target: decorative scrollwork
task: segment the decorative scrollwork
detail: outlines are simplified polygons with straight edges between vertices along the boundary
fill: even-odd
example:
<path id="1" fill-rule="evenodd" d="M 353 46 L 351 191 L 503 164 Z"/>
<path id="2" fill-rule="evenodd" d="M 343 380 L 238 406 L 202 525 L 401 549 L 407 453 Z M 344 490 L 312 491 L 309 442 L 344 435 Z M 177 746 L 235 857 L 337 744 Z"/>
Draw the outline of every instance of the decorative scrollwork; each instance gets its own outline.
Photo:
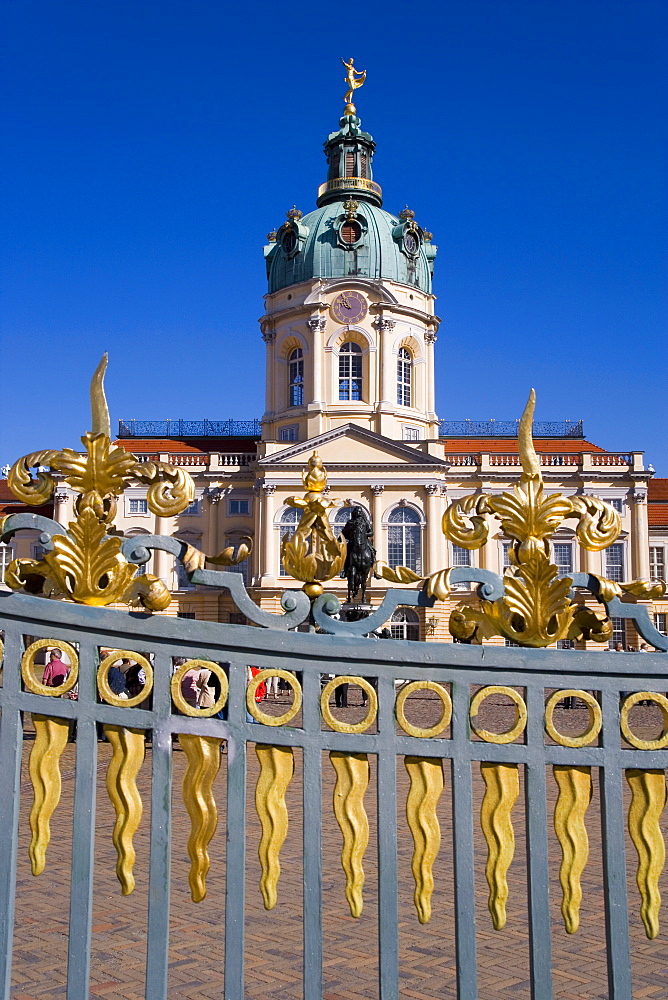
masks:
<path id="1" fill-rule="evenodd" d="M 586 866 L 589 855 L 589 844 L 585 821 L 585 817 L 592 795 L 591 768 L 554 765 L 552 770 L 560 792 L 554 811 L 554 826 L 562 851 L 562 862 L 560 868 L 560 882 L 562 889 L 562 900 L 561 911 L 567 933 L 572 934 L 578 930 L 580 919 L 579 911 L 582 898 L 581 876 Z"/>
<path id="2" fill-rule="evenodd" d="M 106 785 L 108 794 L 115 811 L 116 819 L 112 835 L 113 844 L 117 852 L 116 874 L 121 886 L 123 896 L 131 894 L 135 887 L 133 869 L 136 856 L 133 839 L 141 821 L 143 809 L 141 797 L 136 784 L 136 779 L 144 759 L 145 749 L 145 736 L 142 730 L 106 725 L 102 728 L 112 747 L 112 756 L 107 770 Z"/>
<path id="3" fill-rule="evenodd" d="M 29 760 L 29 771 L 34 797 L 29 819 L 32 835 L 29 851 L 32 873 L 36 876 L 42 873 L 45 866 L 46 852 L 50 839 L 50 820 L 60 800 L 61 785 L 60 759 L 67 744 L 69 729 L 68 719 L 53 718 L 33 713 L 32 717 L 35 730 L 35 739 Z"/>
<path id="4" fill-rule="evenodd" d="M 501 523 L 505 535 L 510 538 L 509 565 L 504 576 L 505 594 L 494 601 L 482 600 L 479 608 L 470 607 L 458 608 L 451 614 L 450 629 L 455 638 L 466 641 L 499 635 L 522 646 L 544 647 L 566 637 L 579 638 L 586 627 L 589 637 L 602 642 L 606 627 L 596 628 L 591 620 L 595 613 L 589 610 L 586 622 L 575 615 L 580 611 L 571 598 L 572 578 L 559 576 L 558 569 L 549 559 L 549 540 L 565 518 L 578 517 L 576 535 L 585 549 L 600 550 L 613 543 L 621 530 L 621 518 L 611 506 L 594 497 L 566 497 L 556 494 L 545 496 L 540 462 L 534 448 L 532 434 L 535 393 L 532 389 L 519 426 L 518 445 L 522 469 L 520 481 L 511 491 L 492 496 L 478 494 L 454 501 L 443 516 L 443 531 L 454 544 L 467 548 L 479 548 L 487 539 L 487 526 L 482 516 L 494 514 Z"/>
<path id="5" fill-rule="evenodd" d="M 294 757 L 292 748 L 257 744 L 255 748 L 261 769 L 256 786 L 255 800 L 257 813 L 262 827 L 262 835 L 258 850 L 262 871 L 260 886 L 265 909 L 269 910 L 275 907 L 277 900 L 277 887 L 280 874 L 280 852 L 288 832 L 288 812 L 285 800 L 285 794 L 294 773 Z"/>
<path id="6" fill-rule="evenodd" d="M 404 761 L 411 783 L 406 804 L 406 814 L 414 845 L 412 861 L 412 871 L 415 883 L 414 902 L 420 923 L 427 923 L 431 918 L 431 899 L 434 885 L 433 868 L 440 846 L 440 827 L 436 810 L 444 786 L 443 765 L 440 759 L 405 756 Z"/>
<path id="7" fill-rule="evenodd" d="M 218 814 L 213 792 L 213 784 L 220 767 L 222 739 L 181 733 L 178 737 L 186 755 L 188 763 L 183 780 L 183 798 L 192 824 L 187 846 L 191 863 L 189 882 L 193 902 L 201 902 L 206 896 L 206 878 L 210 865 L 208 846 L 217 828 Z"/>
<path id="8" fill-rule="evenodd" d="M 365 878 L 362 863 L 369 839 L 369 824 L 364 805 L 364 796 L 369 782 L 369 767 L 367 754 L 350 754 L 332 750 L 329 755 L 337 776 L 334 794 L 334 807 L 335 817 L 343 837 L 343 846 L 341 859 L 346 878 L 346 896 L 352 917 L 359 917 L 363 909 L 363 889 Z"/>
<path id="9" fill-rule="evenodd" d="M 512 811 L 519 794 L 519 773 L 517 764 L 501 764 L 489 762 L 481 762 L 480 766 L 486 789 L 481 808 L 481 824 L 488 848 L 486 871 L 489 893 L 488 906 L 495 930 L 503 929 L 506 922 L 506 906 L 508 894 L 507 872 L 514 855 L 515 840 L 511 817 Z"/>
<path id="10" fill-rule="evenodd" d="M 107 362 L 105 353 L 93 376 L 91 384 L 92 429 L 81 438 L 86 454 L 69 449 L 34 452 L 18 460 L 10 470 L 8 481 L 13 493 L 25 503 L 40 505 L 48 502 L 55 489 L 54 472 L 59 474 L 71 488 L 79 494 L 75 502 L 76 519 L 61 533 L 51 534 L 49 547 L 41 560 L 16 559 L 8 567 L 6 582 L 11 589 L 21 590 L 47 597 L 64 597 L 81 604 L 103 606 L 119 601 L 141 605 L 151 611 L 165 610 L 171 600 L 168 588 L 157 578 L 149 575 L 135 577 L 136 568 L 122 552 L 122 538 L 106 534 L 116 514 L 116 497 L 134 480 L 149 484 L 147 501 L 150 511 L 162 517 L 182 512 L 195 497 L 194 481 L 184 469 L 161 463 L 139 463 L 134 456 L 111 444 L 109 415 L 103 385 Z M 31 479 L 30 470 L 37 467 L 37 479 Z"/>

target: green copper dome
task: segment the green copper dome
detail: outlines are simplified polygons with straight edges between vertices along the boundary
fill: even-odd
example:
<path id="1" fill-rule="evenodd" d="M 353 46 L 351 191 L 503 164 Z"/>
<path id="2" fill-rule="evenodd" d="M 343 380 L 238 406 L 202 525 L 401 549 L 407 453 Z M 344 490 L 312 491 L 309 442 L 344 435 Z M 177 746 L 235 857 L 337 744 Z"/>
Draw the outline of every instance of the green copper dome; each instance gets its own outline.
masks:
<path id="1" fill-rule="evenodd" d="M 430 292 L 436 247 L 431 244 L 431 235 L 414 222 L 414 213 L 407 209 L 396 216 L 382 209 L 382 194 L 380 186 L 372 180 L 372 161 L 375 145 L 371 136 L 360 129 L 361 122 L 355 115 L 342 117 L 340 130 L 330 135 L 325 143 L 325 151 L 328 161 L 328 179 L 319 189 L 316 210 L 303 217 L 296 208 L 289 211 L 287 220 L 277 232 L 271 234 L 265 252 L 270 293 L 313 278 L 359 277 L 374 280 L 385 278 Z"/>

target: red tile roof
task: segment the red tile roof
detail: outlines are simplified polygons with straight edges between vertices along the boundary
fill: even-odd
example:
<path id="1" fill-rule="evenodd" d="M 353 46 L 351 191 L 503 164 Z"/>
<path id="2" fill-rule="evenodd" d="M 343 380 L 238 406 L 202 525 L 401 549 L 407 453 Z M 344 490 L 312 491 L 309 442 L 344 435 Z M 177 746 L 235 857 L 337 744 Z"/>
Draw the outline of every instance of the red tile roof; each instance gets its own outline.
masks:
<path id="1" fill-rule="evenodd" d="M 518 454 L 518 440 L 511 438 L 474 438 L 470 437 L 460 438 L 449 437 L 440 439 L 447 453 L 459 454 L 468 453 Z M 603 448 L 581 439 L 556 438 L 552 439 L 534 439 L 534 445 L 538 454 L 576 454 L 598 452 L 606 452 Z"/>
<path id="2" fill-rule="evenodd" d="M 650 504 L 655 503 L 668 503 L 668 478 L 653 478 L 648 485 L 648 501 Z"/>
<path id="3" fill-rule="evenodd" d="M 7 480 L 0 480 L 0 515 L 4 516 L 15 513 L 37 513 L 49 517 L 53 517 L 53 501 L 41 506 L 28 506 L 14 496 L 9 487 Z"/>
<path id="4" fill-rule="evenodd" d="M 128 452 L 135 454 L 158 454 L 162 453 L 175 454 L 207 454 L 211 452 L 218 452 L 222 453 L 231 452 L 250 452 L 255 453 L 257 449 L 257 440 L 249 437 L 235 438 L 228 437 L 222 438 L 211 437 L 204 439 L 193 439 L 192 443 L 186 443 L 181 440 L 173 438 L 166 439 L 146 438 L 126 438 L 118 440 L 114 443 Z"/>

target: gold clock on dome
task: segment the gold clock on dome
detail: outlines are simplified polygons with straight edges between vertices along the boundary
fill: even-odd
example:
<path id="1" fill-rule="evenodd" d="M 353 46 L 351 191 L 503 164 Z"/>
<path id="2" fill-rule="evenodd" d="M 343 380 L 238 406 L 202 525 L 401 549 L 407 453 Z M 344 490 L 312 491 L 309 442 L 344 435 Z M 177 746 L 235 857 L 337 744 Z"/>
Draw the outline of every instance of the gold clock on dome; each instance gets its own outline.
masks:
<path id="1" fill-rule="evenodd" d="M 366 316 L 368 309 L 367 303 L 363 295 L 359 292 L 355 291 L 340 293 L 332 304 L 331 310 L 333 316 L 338 322 L 348 324 L 360 322 Z"/>

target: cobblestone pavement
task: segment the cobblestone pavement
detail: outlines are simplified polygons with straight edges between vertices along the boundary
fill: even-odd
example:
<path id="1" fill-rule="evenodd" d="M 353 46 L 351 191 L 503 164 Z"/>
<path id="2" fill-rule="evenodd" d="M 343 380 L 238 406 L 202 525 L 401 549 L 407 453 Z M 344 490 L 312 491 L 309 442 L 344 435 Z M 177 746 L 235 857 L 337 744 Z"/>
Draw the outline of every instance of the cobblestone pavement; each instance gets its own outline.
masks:
<path id="1" fill-rule="evenodd" d="M 13 1000 L 34 1000 L 65 995 L 67 933 L 75 745 L 68 746 L 63 757 L 62 801 L 52 821 L 52 839 L 43 876 L 32 878 L 28 861 L 28 814 L 32 798 L 27 768 L 32 736 L 28 719 L 23 764 Z M 115 857 L 110 836 L 114 816 L 103 784 L 110 753 L 107 743 L 99 743 L 94 925 L 90 997 L 108 1000 L 139 1000 L 143 997 L 148 885 L 148 836 L 150 797 L 150 747 L 138 781 L 146 811 L 135 841 L 137 890 L 124 898 L 115 877 Z M 301 758 L 297 750 L 295 776 L 287 794 L 291 826 L 282 854 L 278 905 L 271 913 L 263 910 L 259 890 L 259 825 L 253 807 L 253 790 L 258 772 L 256 756 L 249 747 L 248 843 L 247 847 L 246 992 L 247 1000 L 291 1000 L 302 997 Z M 220 1000 L 223 996 L 225 857 L 225 755 L 216 785 L 221 820 L 210 847 L 212 862 L 206 900 L 197 906 L 189 899 L 186 843 L 188 822 L 180 791 L 186 762 L 178 746 L 174 752 L 174 819 L 169 1000 Z M 334 772 L 325 755 L 323 762 L 323 857 L 325 1000 L 355 1000 L 378 997 L 377 940 L 375 761 L 371 758 L 372 779 L 366 799 L 372 834 L 365 860 L 364 912 L 358 920 L 351 918 L 344 896 L 344 879 L 340 864 L 341 837 L 331 810 Z M 401 758 L 398 762 L 401 997 L 413 1000 L 456 998 L 449 774 L 439 808 L 443 844 L 435 869 L 432 921 L 421 927 L 413 909 L 412 843 L 402 810 L 409 785 Z M 513 811 L 517 850 L 509 875 L 510 894 L 506 929 L 494 932 L 487 909 L 484 842 L 477 819 L 484 787 L 474 764 L 477 931 L 480 1000 L 530 1000 L 523 795 Z M 550 829 L 551 895 L 553 941 L 554 993 L 556 1000 L 590 1000 L 608 998 L 603 909 L 599 796 L 596 784 L 588 818 L 591 858 L 584 875 L 580 931 L 567 936 L 560 918 L 559 845 Z M 639 897 L 635 882 L 635 852 L 627 839 L 634 998 L 668 999 L 668 917 L 658 940 L 647 941 L 639 916 Z M 588 712 L 578 706 L 570 711 L 557 710 L 555 721 L 562 732 L 584 731 Z M 481 723 L 500 730 L 509 726 L 512 714 L 506 705 L 494 703 Z M 427 726 L 434 719 L 435 705 L 426 698 L 412 700 L 410 720 Z M 634 722 L 643 736 L 657 724 L 650 709 L 639 708 Z M 283 712 L 287 704 L 282 699 L 264 706 L 268 711 Z M 360 706 L 340 711 L 352 721 L 362 714 Z M 550 809 L 554 807 L 557 786 L 548 778 Z M 352 701 L 359 698 L 359 688 L 351 689 Z M 663 896 L 668 890 L 664 873 Z"/>

